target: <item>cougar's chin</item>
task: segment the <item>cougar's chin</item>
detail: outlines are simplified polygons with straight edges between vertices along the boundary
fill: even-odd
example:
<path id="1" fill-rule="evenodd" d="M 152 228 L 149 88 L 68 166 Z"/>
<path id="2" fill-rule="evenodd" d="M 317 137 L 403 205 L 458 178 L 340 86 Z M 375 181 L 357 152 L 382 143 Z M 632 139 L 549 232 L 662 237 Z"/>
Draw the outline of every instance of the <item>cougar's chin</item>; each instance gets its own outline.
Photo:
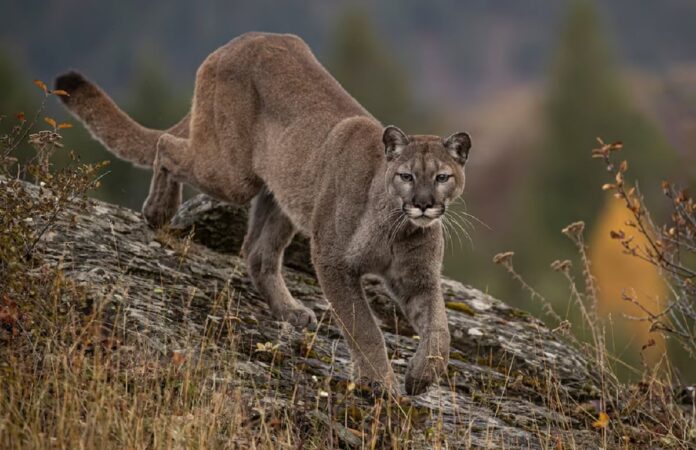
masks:
<path id="1" fill-rule="evenodd" d="M 439 219 L 439 217 L 435 218 L 428 217 L 424 215 L 422 215 L 418 217 L 409 217 L 412 223 L 419 227 L 426 228 L 436 223 Z"/>

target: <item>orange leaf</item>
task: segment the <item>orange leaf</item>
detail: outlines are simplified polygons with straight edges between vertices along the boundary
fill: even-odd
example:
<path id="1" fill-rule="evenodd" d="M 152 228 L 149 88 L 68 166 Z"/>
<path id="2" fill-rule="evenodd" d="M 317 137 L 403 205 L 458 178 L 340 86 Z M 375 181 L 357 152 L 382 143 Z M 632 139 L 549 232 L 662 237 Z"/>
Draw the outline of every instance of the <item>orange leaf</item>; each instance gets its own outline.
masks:
<path id="1" fill-rule="evenodd" d="M 23 112 L 19 112 L 16 116 L 18 120 L 22 122 L 26 121 L 25 113 Z"/>
<path id="2" fill-rule="evenodd" d="M 38 79 L 36 79 L 35 81 L 34 79 L 34 84 L 40 89 L 45 92 L 46 92 L 48 91 L 47 87 L 45 83 Z"/>
<path id="3" fill-rule="evenodd" d="M 186 361 L 186 357 L 183 353 L 176 351 L 174 352 L 173 352 L 171 360 L 173 365 L 177 366 L 180 366 Z"/>
<path id="4" fill-rule="evenodd" d="M 609 422 L 609 416 L 603 411 L 599 412 L 599 417 L 597 421 L 593 422 L 592 426 L 596 428 L 604 428 L 608 426 Z"/>
<path id="5" fill-rule="evenodd" d="M 71 128 L 74 126 L 70 123 L 65 122 L 61 123 L 60 123 L 57 128 L 60 129 L 64 129 Z"/>
<path id="6" fill-rule="evenodd" d="M 55 129 L 57 127 L 57 123 L 56 122 L 53 118 L 49 117 L 46 117 L 45 116 L 44 121 Z"/>
<path id="7" fill-rule="evenodd" d="M 50 93 L 58 96 L 70 96 L 70 95 L 67 91 L 58 89 L 60 90 L 54 90 Z"/>

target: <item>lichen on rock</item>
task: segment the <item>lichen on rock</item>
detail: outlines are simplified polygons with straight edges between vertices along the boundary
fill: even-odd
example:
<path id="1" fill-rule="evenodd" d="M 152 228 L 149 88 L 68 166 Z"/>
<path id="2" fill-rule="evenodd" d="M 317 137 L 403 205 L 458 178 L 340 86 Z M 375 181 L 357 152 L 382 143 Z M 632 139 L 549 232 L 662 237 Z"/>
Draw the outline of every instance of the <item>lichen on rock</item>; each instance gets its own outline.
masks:
<path id="1" fill-rule="evenodd" d="M 334 427 L 345 446 L 359 446 L 360 440 L 335 419 L 337 410 L 358 417 L 360 405 L 370 403 L 370 398 L 358 399 L 353 406 L 339 402 L 351 382 L 350 359 L 347 348 L 314 275 L 309 259 L 307 239 L 297 237 L 286 254 L 284 272 L 289 290 L 300 301 L 313 309 L 321 322 L 316 332 L 300 331 L 274 320 L 269 309 L 251 284 L 239 252 L 245 231 L 247 216 L 245 208 L 236 207 L 199 195 L 184 204 L 166 232 L 149 229 L 138 212 L 93 200 L 85 211 L 77 208 L 64 212 L 38 247 L 42 257 L 84 288 L 92 300 L 105 310 L 126 315 L 121 323 L 132 335 L 140 351 L 164 355 L 176 351 L 203 351 L 190 347 L 191 337 L 202 334 L 213 324 L 219 332 L 216 338 L 222 348 L 232 335 L 239 380 L 233 380 L 251 390 L 263 383 L 273 382 L 275 406 L 302 400 L 310 417 Z M 580 447 L 596 443 L 597 434 L 587 427 L 587 419 L 571 406 L 596 397 L 598 391 L 590 366 L 578 350 L 554 334 L 539 321 L 478 290 L 455 281 L 443 279 L 443 287 L 452 339 L 452 351 L 447 378 L 422 395 L 408 399 L 410 419 L 415 423 L 414 445 L 426 438 L 436 422 L 452 446 L 473 447 L 493 446 L 542 448 L 560 439 Z M 367 280 L 364 287 L 383 331 L 394 369 L 400 382 L 419 339 L 377 280 Z"/>

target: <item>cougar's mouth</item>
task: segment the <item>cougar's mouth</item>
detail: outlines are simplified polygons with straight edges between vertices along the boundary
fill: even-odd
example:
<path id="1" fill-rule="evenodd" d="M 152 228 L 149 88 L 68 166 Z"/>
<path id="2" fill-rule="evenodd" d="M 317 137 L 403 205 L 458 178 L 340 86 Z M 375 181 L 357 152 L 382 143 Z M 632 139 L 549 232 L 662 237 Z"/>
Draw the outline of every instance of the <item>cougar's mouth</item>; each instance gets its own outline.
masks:
<path id="1" fill-rule="evenodd" d="M 427 227 L 435 223 L 444 214 L 445 208 L 440 206 L 428 208 L 424 210 L 406 204 L 403 209 L 407 216 L 411 221 L 411 222 L 420 227 Z"/>

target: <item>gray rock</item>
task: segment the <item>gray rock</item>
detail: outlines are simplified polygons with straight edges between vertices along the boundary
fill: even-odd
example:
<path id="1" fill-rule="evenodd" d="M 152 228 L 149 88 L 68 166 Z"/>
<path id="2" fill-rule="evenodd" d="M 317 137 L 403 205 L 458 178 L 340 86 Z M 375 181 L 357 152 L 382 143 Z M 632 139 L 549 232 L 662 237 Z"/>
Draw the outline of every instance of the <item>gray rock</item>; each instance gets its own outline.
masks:
<path id="1" fill-rule="evenodd" d="M 316 381 L 331 377 L 332 398 L 350 381 L 350 364 L 347 349 L 318 285 L 309 262 L 307 239 L 295 238 L 285 259 L 285 275 L 290 292 L 299 300 L 314 309 L 321 321 L 311 353 L 302 350 L 308 334 L 275 321 L 247 277 L 245 264 L 238 255 L 246 227 L 247 211 L 199 195 L 184 204 L 167 232 L 150 230 L 137 212 L 92 200 L 86 212 L 75 207 L 59 217 L 58 223 L 42 241 L 38 249 L 48 262 L 61 265 L 66 275 L 84 287 L 92 301 L 109 314 L 126 314 L 125 326 L 141 350 L 149 349 L 164 355 L 191 344 L 191 337 L 202 334 L 210 324 L 218 326 L 220 346 L 228 342 L 223 337 L 234 332 L 240 380 L 254 380 L 248 388 L 270 379 L 269 371 L 273 371 L 276 405 L 301 398 L 306 405 L 327 405 L 317 398 Z M 548 330 L 541 321 L 473 288 L 452 280 L 442 279 L 452 338 L 452 351 L 448 380 L 409 401 L 422 420 L 416 424 L 413 441 L 416 447 L 439 420 L 450 447 L 480 447 L 493 446 L 533 448 L 554 447 L 558 438 L 579 448 L 596 447 L 598 434 L 588 426 L 588 416 L 575 411 L 574 405 L 597 398 L 599 390 L 589 364 L 577 349 Z M 417 339 L 399 310 L 385 295 L 378 281 L 366 281 L 366 291 L 383 330 L 396 374 L 402 384 L 406 363 L 416 349 Z M 359 441 L 339 423 L 333 423 L 328 407 L 309 410 L 308 417 L 334 427 L 344 446 L 359 445 Z M 272 368 L 255 346 L 269 342 L 276 344 L 284 359 Z M 355 400 L 369 405 L 370 397 Z"/>

